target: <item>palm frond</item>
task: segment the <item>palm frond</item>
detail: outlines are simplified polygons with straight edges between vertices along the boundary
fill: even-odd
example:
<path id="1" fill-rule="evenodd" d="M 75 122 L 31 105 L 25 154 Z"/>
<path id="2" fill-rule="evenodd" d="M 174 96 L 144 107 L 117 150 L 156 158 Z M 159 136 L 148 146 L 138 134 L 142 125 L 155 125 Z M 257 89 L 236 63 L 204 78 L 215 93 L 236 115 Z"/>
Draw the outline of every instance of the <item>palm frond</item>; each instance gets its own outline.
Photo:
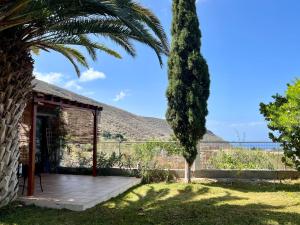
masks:
<path id="1" fill-rule="evenodd" d="M 89 54 L 93 60 L 96 60 L 96 51 L 99 50 L 104 52 L 119 59 L 122 59 L 121 55 L 117 52 L 109 48 L 102 44 L 93 41 L 86 35 L 61 36 L 63 35 L 60 34 L 56 34 L 50 35 L 48 34 L 47 36 L 43 36 L 31 43 L 33 45 L 35 45 L 35 43 L 40 43 L 41 41 L 46 43 L 50 43 L 64 45 L 71 45 L 82 46 L 86 48 Z"/>
<path id="2" fill-rule="evenodd" d="M 39 55 L 40 53 L 40 48 L 38 48 L 35 46 L 31 46 L 30 49 L 35 55 Z"/>
<path id="3" fill-rule="evenodd" d="M 89 67 L 87 62 L 84 56 L 77 50 L 76 49 L 65 46 L 64 45 L 54 44 L 45 43 L 42 42 L 35 45 L 39 48 L 46 49 L 50 49 L 60 53 L 66 57 L 71 63 L 73 65 L 76 72 L 79 77 L 80 75 L 80 71 L 78 66 L 75 61 L 75 60 L 83 66 L 88 68 Z"/>
<path id="4" fill-rule="evenodd" d="M 127 2 L 127 10 L 130 11 L 130 15 L 134 18 L 142 21 L 146 24 L 148 25 L 161 41 L 161 42 L 167 53 L 169 50 L 169 45 L 167 37 L 161 24 L 158 18 L 148 9 L 140 5 L 139 3 L 128 0 L 126 0 Z M 122 1 L 123 4 L 125 0 L 119 0 L 117 1 Z"/>
<path id="5" fill-rule="evenodd" d="M 16 1 L 11 1 L 7 3 L 0 8 L 1 13 L 0 16 L 0 21 L 12 15 L 20 13 L 31 1 L 32 0 L 18 0 Z"/>
<path id="6" fill-rule="evenodd" d="M 97 37 L 104 37 L 108 38 L 123 48 L 126 52 L 132 56 L 137 55 L 131 40 L 144 43 L 154 50 L 159 60 L 162 65 L 162 55 L 167 55 L 169 51 L 169 46 L 167 37 L 159 20 L 150 10 L 133 0 L 32 0 L 11 0 L 4 4 L 0 2 L 0 35 L 7 30 L 18 29 L 24 30 L 20 35 L 20 40 L 24 41 L 28 48 L 35 46 L 39 48 L 58 50 L 63 54 L 82 64 L 86 63 L 81 56 L 66 47 L 66 45 L 80 45 L 85 47 L 92 59 L 96 60 L 97 56 L 96 51 L 100 50 L 121 59 L 121 57 L 117 52 L 101 44 L 98 39 L 92 41 L 90 37 L 91 34 Z M 78 60 L 73 56 L 77 55 Z"/>

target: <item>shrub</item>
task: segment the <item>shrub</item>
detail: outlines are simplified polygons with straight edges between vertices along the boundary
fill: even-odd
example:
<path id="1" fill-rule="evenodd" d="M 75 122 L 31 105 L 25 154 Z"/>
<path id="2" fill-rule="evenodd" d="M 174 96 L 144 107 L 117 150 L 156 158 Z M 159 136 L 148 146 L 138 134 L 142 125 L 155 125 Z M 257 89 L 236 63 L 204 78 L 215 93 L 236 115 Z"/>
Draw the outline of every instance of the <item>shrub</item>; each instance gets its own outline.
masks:
<path id="1" fill-rule="evenodd" d="M 175 179 L 174 175 L 169 171 L 171 170 L 165 170 L 157 168 L 150 169 L 148 168 L 143 168 L 139 170 L 139 175 L 142 179 L 142 183 L 144 184 L 162 182 L 169 182 Z"/>
<path id="2" fill-rule="evenodd" d="M 85 149 L 83 150 L 81 145 L 69 144 L 66 146 L 66 150 L 64 150 L 64 152 L 61 158 L 60 166 L 67 167 L 75 168 L 77 167 L 82 168 L 91 167 L 92 165 L 92 152 L 89 150 Z"/>
<path id="3" fill-rule="evenodd" d="M 170 142 L 169 143 L 163 142 L 150 141 L 145 143 L 135 145 L 133 157 L 138 166 L 138 171 L 143 183 L 159 182 L 164 181 L 166 182 L 174 179 L 170 172 L 168 168 L 162 167 L 158 164 L 157 156 L 161 155 L 164 151 L 165 152 L 170 155 L 175 154 L 178 149 L 176 143 Z"/>
<path id="4" fill-rule="evenodd" d="M 300 127 L 299 123 L 300 111 L 300 104 L 299 100 L 300 90 L 300 80 L 298 79 L 291 84 L 287 84 L 288 88 L 283 96 L 279 95 L 272 96 L 274 100 L 268 104 L 260 103 L 260 112 L 265 118 L 268 123 L 268 128 L 270 129 L 269 136 L 272 141 L 279 143 L 283 149 L 284 153 L 283 163 L 285 163 L 289 166 L 292 166 L 300 172 L 300 146 L 299 142 L 300 136 Z"/>
<path id="5" fill-rule="evenodd" d="M 97 161 L 97 167 L 100 168 L 109 168 L 116 167 L 121 168 L 122 166 L 122 160 L 123 156 L 122 154 L 118 155 L 114 152 L 110 155 L 106 154 L 108 153 L 101 152 L 98 154 Z"/>
<path id="6" fill-rule="evenodd" d="M 151 141 L 134 145 L 133 151 L 119 154 L 114 151 L 114 149 L 110 149 L 109 153 L 103 151 L 98 153 L 97 158 L 97 168 L 115 168 L 126 169 L 128 175 L 141 177 L 144 183 L 166 181 L 170 181 L 173 177 L 170 172 L 167 163 L 160 163 L 165 156 L 175 155 L 180 149 L 176 142 L 159 142 Z M 83 167 L 92 167 L 92 145 L 86 144 L 87 145 L 69 144 L 62 159 L 61 165 L 65 167 L 70 167 L 74 168 Z M 106 146 L 104 149 L 108 149 Z"/>
<path id="7" fill-rule="evenodd" d="M 275 159 L 279 156 L 273 153 L 269 153 L 261 150 L 251 150 L 235 149 L 230 150 L 224 150 L 217 152 L 215 156 L 212 157 L 209 161 L 213 168 L 218 169 L 261 169 L 276 170 L 276 164 L 277 160 Z"/>

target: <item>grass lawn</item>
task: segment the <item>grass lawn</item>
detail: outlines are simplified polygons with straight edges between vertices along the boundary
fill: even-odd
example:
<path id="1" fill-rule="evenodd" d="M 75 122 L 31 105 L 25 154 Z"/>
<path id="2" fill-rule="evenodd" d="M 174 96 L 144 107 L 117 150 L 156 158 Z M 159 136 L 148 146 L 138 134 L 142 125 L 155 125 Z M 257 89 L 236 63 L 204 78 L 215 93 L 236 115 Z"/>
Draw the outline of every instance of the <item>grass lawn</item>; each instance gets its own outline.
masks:
<path id="1" fill-rule="evenodd" d="M 231 184 L 219 183 L 196 183 L 189 185 L 179 183 L 165 184 L 165 183 L 145 185 L 135 188 L 123 195 L 95 207 L 84 212 L 74 212 L 63 210 L 44 209 L 32 206 L 28 207 L 15 203 L 5 208 L 0 210 L 0 225 L 6 225 L 10 224 L 47 225 L 69 224 L 75 225 L 90 224 L 110 224 L 114 225 L 121 224 L 128 225 L 161 224 L 174 224 L 191 225 L 195 224 L 212 225 L 245 225 L 249 224 L 254 225 L 278 224 L 293 225 L 300 225 L 300 182 L 295 183 L 281 184 L 257 184 L 235 183 Z"/>

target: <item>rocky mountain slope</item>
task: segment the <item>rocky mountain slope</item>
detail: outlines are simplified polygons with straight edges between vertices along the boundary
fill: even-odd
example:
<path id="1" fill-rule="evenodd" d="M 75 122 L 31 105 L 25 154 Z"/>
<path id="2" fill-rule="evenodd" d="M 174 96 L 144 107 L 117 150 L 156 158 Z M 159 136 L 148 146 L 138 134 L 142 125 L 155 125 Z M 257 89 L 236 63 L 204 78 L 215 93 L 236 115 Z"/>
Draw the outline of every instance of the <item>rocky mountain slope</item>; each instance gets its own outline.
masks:
<path id="1" fill-rule="evenodd" d="M 171 129 L 165 120 L 156 118 L 148 117 L 144 117 L 136 115 L 115 107 L 103 104 L 103 111 L 101 117 L 101 128 L 102 132 L 108 132 L 111 134 L 122 134 L 126 139 L 131 140 L 145 140 L 154 139 L 169 140 L 172 133 Z M 210 131 L 208 131 L 204 138 L 205 141 L 223 141 L 222 139 Z"/>

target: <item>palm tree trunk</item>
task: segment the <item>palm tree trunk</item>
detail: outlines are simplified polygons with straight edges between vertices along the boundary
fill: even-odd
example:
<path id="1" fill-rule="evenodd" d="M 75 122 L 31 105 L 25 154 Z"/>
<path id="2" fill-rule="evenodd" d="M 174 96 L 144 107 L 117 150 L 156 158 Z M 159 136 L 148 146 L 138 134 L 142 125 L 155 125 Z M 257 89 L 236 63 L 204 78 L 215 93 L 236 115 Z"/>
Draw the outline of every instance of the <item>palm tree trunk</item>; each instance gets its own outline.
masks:
<path id="1" fill-rule="evenodd" d="M 32 59 L 29 51 L 24 48 L 24 44 L 18 38 L 18 34 L 9 31 L 5 33 L 1 33 L 0 43 L 0 207 L 6 205 L 17 197 L 18 187 L 17 171 L 19 155 L 19 140 L 18 125 L 29 97 L 32 90 L 31 82 L 33 78 L 32 74 L 33 70 L 33 59 Z"/>

